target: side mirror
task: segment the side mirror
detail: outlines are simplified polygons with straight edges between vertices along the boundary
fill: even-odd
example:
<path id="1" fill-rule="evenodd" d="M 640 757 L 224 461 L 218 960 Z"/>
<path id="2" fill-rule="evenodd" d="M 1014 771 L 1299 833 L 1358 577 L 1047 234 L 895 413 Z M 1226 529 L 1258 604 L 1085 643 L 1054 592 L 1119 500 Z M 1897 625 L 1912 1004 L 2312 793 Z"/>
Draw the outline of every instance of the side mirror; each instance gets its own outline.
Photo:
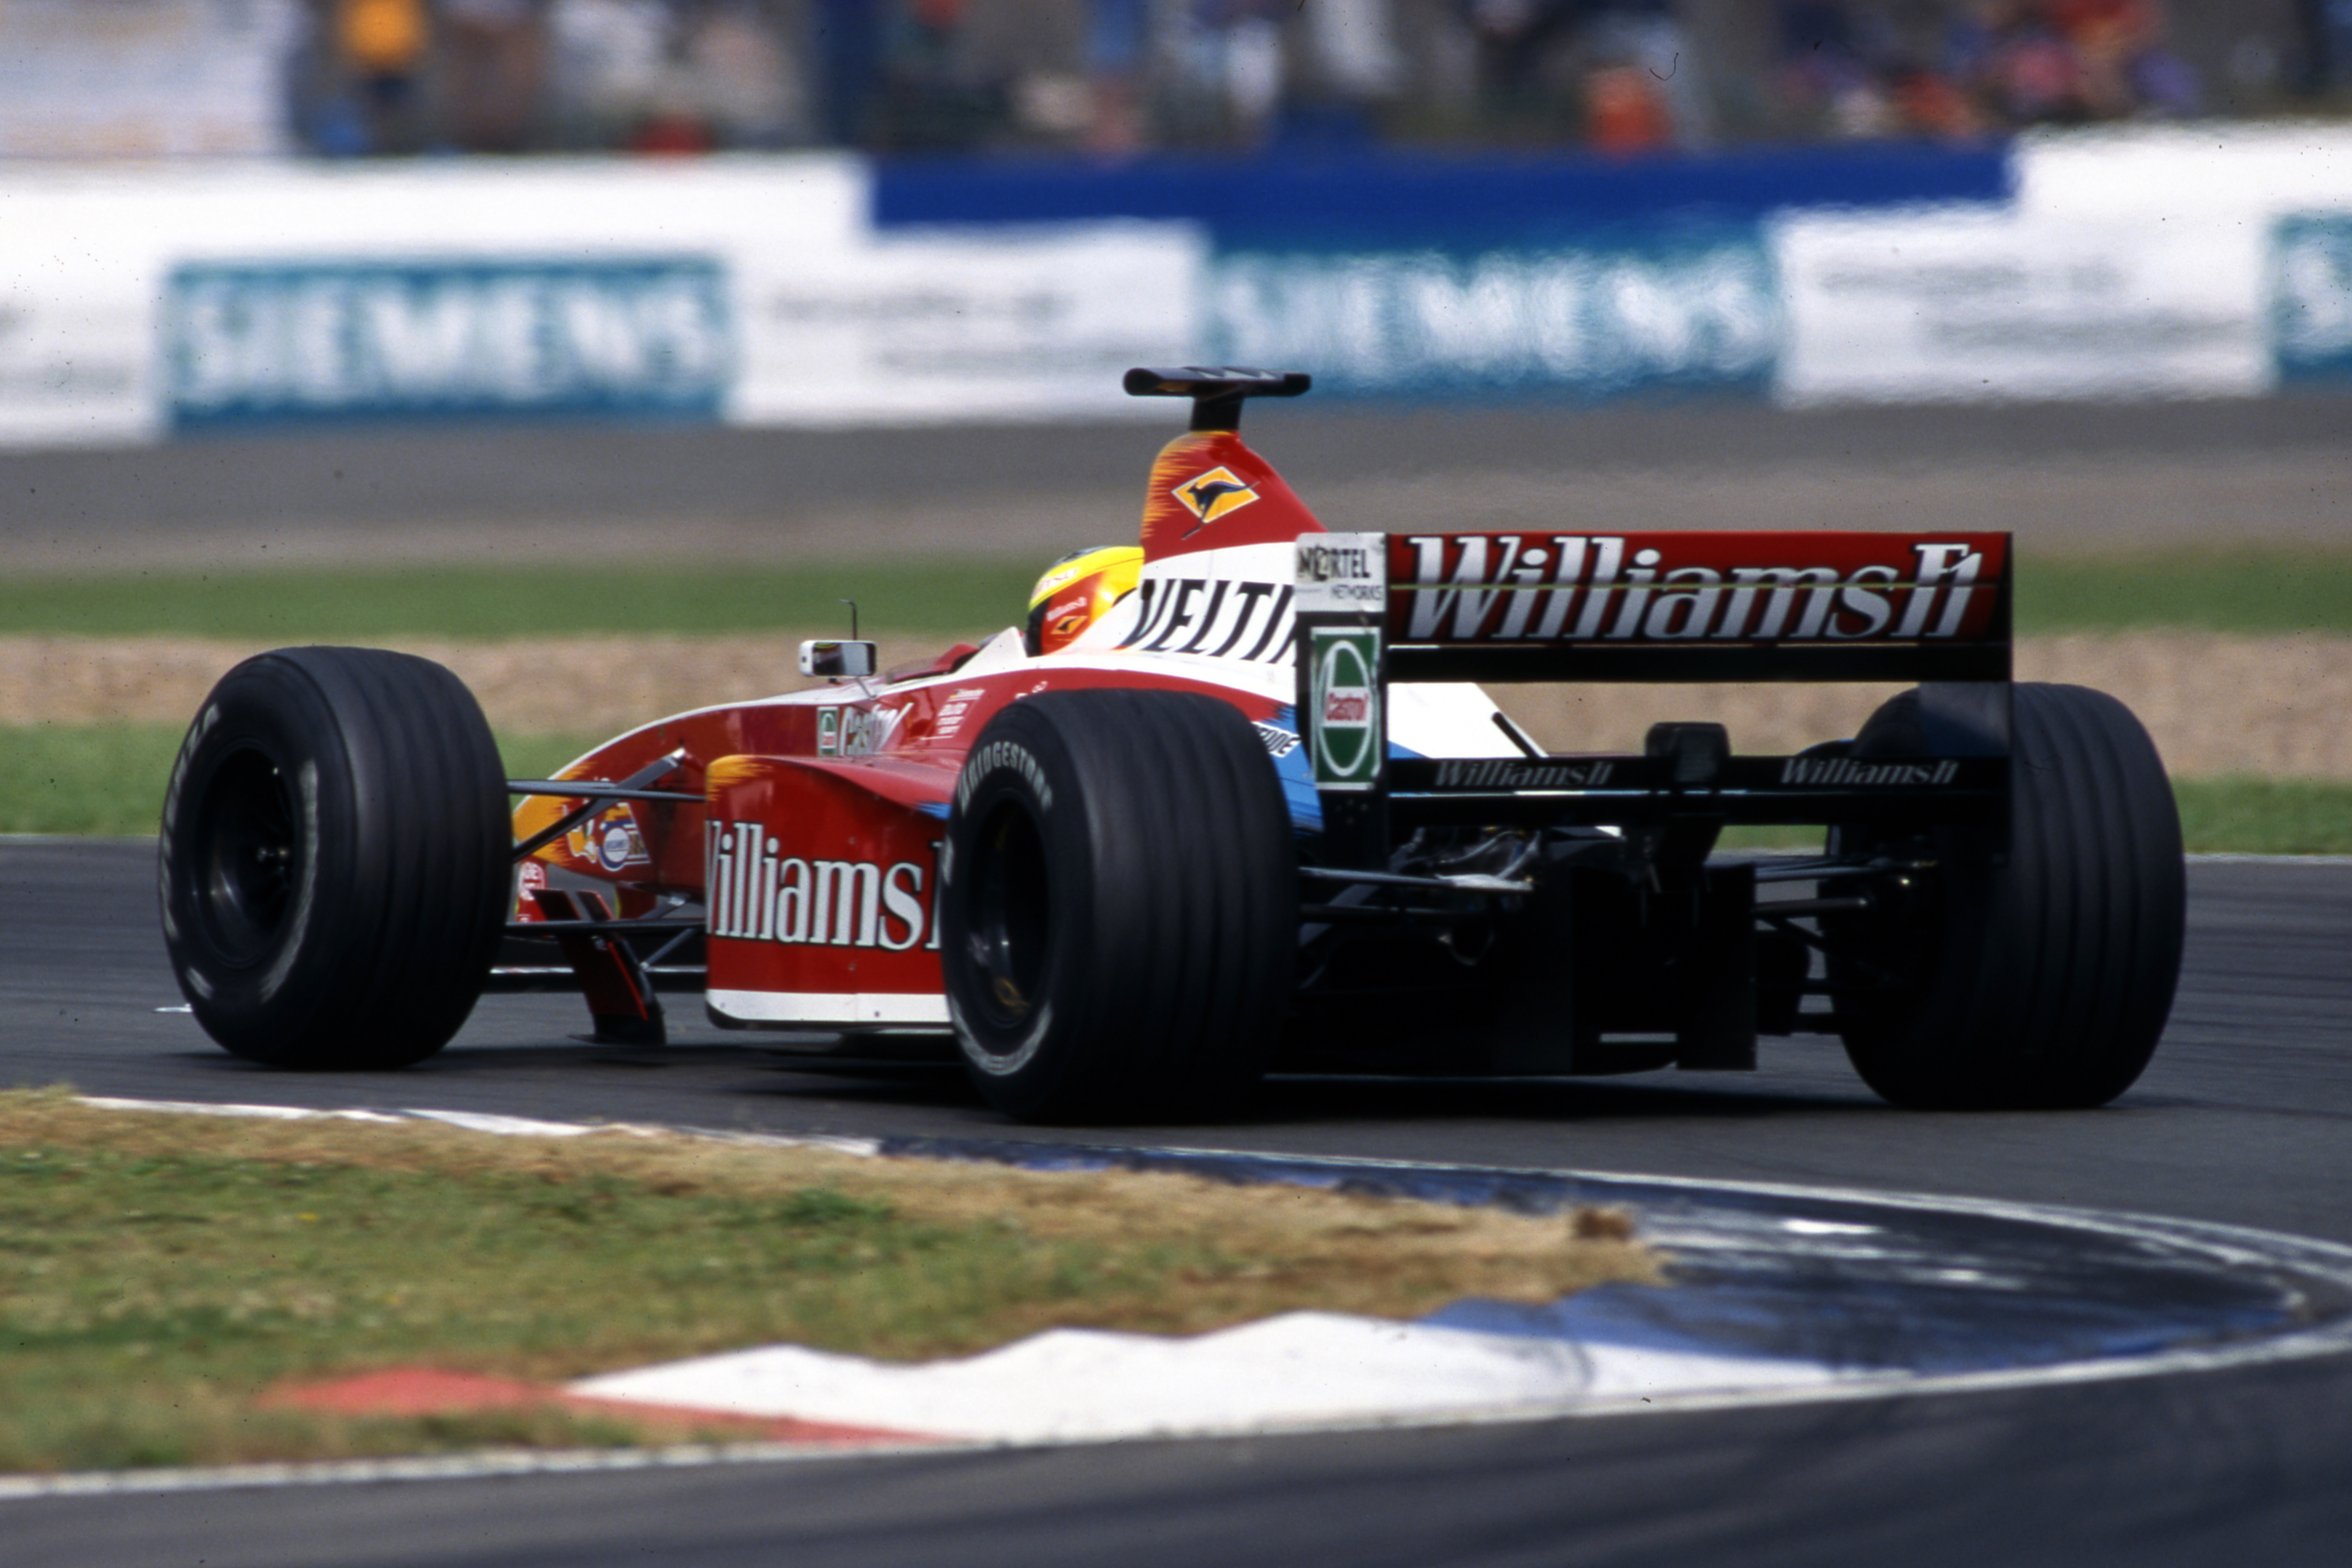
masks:
<path id="1" fill-rule="evenodd" d="M 799 670 L 804 678 L 855 679 L 873 676 L 877 670 L 877 644 L 869 641 L 842 640 L 809 640 L 799 645 Z"/>

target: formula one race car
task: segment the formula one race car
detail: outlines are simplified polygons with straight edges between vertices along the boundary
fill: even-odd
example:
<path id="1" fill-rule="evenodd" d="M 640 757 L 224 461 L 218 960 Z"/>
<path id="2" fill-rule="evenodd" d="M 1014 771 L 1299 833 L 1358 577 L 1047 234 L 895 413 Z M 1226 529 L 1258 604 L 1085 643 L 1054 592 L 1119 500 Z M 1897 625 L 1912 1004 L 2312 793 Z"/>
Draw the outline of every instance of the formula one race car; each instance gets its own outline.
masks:
<path id="1" fill-rule="evenodd" d="M 600 1039 L 660 1041 L 663 989 L 701 989 L 710 1020 L 796 1050 L 958 1052 L 985 1098 L 1013 1118 L 1165 1120 L 1229 1108 L 1270 1067 L 1528 1076 L 1754 1067 L 1759 1035 L 1834 1034 L 1874 1089 L 1909 1107 L 2086 1107 L 2123 1093 L 2148 1062 L 2170 1007 L 2181 949 L 2185 879 L 2178 819 L 2159 757 L 2128 710 L 2091 689 L 2011 681 L 2011 542 L 2001 532 L 1628 532 L 1565 521 L 1515 532 L 1328 533 L 1236 432 L 1244 399 L 1304 393 L 1305 374 L 1191 368 L 1129 372 L 1129 393 L 1191 398 L 1192 428 L 1160 451 L 1147 488 L 1139 548 L 1094 552 L 1047 575 L 1028 625 L 877 678 L 871 643 L 805 644 L 812 690 L 688 712 L 621 735 L 547 780 L 508 781 L 478 704 L 447 670 L 396 652 L 305 647 L 255 657 L 223 678 L 189 731 L 172 776 L 162 827 L 162 910 L 169 953 L 196 1018 L 229 1051 L 282 1067 L 398 1067 L 439 1050 L 488 989 L 562 983 L 584 992 Z M 1853 736 L 1780 757 L 1735 754 L 1720 724 L 1659 721 L 1639 754 L 1547 754 L 1473 681 L 1912 681 Z M 1715 853 L 1727 824 L 1821 824 L 1820 854 L 1745 858 Z"/>

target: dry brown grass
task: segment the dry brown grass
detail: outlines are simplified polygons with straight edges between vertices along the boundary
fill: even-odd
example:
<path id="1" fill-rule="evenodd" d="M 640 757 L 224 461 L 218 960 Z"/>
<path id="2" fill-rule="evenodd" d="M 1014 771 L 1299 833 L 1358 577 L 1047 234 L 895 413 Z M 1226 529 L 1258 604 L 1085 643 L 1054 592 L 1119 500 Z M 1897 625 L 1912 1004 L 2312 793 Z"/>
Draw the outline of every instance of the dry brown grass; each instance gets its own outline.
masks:
<path id="1" fill-rule="evenodd" d="M 2186 778 L 2233 773 L 2352 781 L 2352 728 L 2339 721 L 2352 708 L 2352 636 L 2244 636 L 2186 630 L 2029 637 L 2018 648 L 2020 678 L 2081 683 L 2115 693 L 2143 718 L 2173 773 Z M 609 734 L 684 709 L 772 694 L 802 685 L 791 664 L 795 635 L 759 638 L 568 638 L 490 643 L 415 640 L 396 645 L 448 665 L 478 693 L 494 726 L 507 733 Z M 0 637 L 0 724 L 185 723 L 220 673 L 262 646 L 169 637 L 125 639 Z M 1564 750 L 1638 750 L 1644 729 L 1659 718 L 1722 720 L 1741 751 L 1771 754 L 1851 732 L 1892 687 L 1753 686 L 1522 688 L 1497 693 L 1545 743 Z M 886 664 L 929 657 L 933 646 L 885 645 Z"/>
<path id="2" fill-rule="evenodd" d="M 386 639 L 381 644 L 436 660 L 457 672 L 480 700 L 494 727 L 510 733 L 611 734 L 688 709 L 768 696 L 803 686 L 793 664 L 800 633 L 767 637 L 572 637 L 472 642 L 426 638 Z M 278 645 L 178 637 L 123 638 L 0 636 L 0 724 L 187 723 L 218 678 L 239 660 Z M 884 644 L 885 667 L 928 658 L 940 651 L 934 646 Z"/>

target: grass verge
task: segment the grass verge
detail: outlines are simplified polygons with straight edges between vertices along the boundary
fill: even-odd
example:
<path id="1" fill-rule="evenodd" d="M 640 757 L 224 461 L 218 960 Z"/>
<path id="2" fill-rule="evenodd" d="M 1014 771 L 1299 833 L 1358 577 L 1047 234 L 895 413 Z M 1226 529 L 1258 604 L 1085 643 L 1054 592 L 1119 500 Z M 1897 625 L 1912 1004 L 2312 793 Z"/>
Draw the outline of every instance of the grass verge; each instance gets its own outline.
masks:
<path id="1" fill-rule="evenodd" d="M 2185 842 L 2190 851 L 2294 855 L 2352 854 L 2352 784 L 2323 781 L 2252 777 L 2221 777 L 2176 782 Z"/>
<path id="2" fill-rule="evenodd" d="M 499 1138 L 420 1123 L 275 1122 L 99 1110 L 56 1090 L 0 1092 L 0 1471 L 425 1452 L 485 1443 L 623 1443 L 641 1436 L 627 1422 L 547 1412 L 436 1419 L 361 1419 L 256 1406 L 263 1392 L 288 1380 L 414 1364 L 546 1381 L 777 1341 L 902 1360 L 971 1352 L 1062 1324 L 1189 1334 L 1303 1307 L 1412 1319 L 1464 1296 L 1546 1300 L 1604 1280 L 1654 1280 L 1658 1261 L 1606 1210 L 1542 1217 L 1153 1174 L 1041 1173 L 614 1132 L 563 1140 Z"/>
<path id="3" fill-rule="evenodd" d="M 2352 632 L 2352 552 L 2308 549 L 2248 551 L 2191 550 L 2104 556 L 2043 558 L 2026 552 L 2017 567 L 2016 628 L 2021 636 L 2163 627 L 2255 634 Z"/>
<path id="4" fill-rule="evenodd" d="M 183 731 L 177 725 L 0 726 L 0 833 L 137 835 L 152 833 L 160 816 L 163 790 Z M 2225 777 L 2174 780 L 2188 848 L 2192 852 L 2352 854 L 2352 784 L 2328 781 Z M 503 735 L 499 742 L 510 777 L 542 777 L 587 751 L 599 738 L 571 735 Z M 1815 847 L 1821 831 L 1810 828 L 1735 828 L 1725 834 L 1726 848 Z"/>
<path id="5" fill-rule="evenodd" d="M 846 597 L 858 601 L 863 626 L 883 637 L 960 636 L 1015 621 L 1043 561 L 999 556 L 752 567 L 703 563 L 574 568 L 447 566 L 359 570 L 306 569 L 199 574 L 29 574 L 0 582 L 0 633 L 102 636 L 175 635 L 289 643 L 315 640 L 362 642 L 399 636 L 500 638 L 580 634 L 771 634 L 777 626 L 847 627 Z M 2025 634 L 2169 626 L 2250 633 L 2352 630 L 2352 551 L 2174 551 L 2077 557 L 2027 555 L 2018 569 L 2017 627 Z"/>
<path id="6" fill-rule="evenodd" d="M 138 835 L 153 833 L 160 819 L 163 793 L 184 729 L 181 724 L 0 725 L 0 833 Z M 504 735 L 499 739 L 509 778 L 543 777 L 581 755 L 604 737 Z"/>

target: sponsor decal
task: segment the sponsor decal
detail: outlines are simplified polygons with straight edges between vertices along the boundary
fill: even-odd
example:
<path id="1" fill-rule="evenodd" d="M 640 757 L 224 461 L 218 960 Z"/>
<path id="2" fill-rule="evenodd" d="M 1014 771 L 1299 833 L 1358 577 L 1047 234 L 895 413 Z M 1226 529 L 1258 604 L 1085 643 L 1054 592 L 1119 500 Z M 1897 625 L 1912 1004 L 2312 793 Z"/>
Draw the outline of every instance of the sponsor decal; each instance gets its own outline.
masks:
<path id="1" fill-rule="evenodd" d="M 1302 536 L 1297 542 L 1297 609 L 1302 613 L 1378 613 L 1385 609 L 1387 581 L 1384 534 L 1327 534 Z"/>
<path id="2" fill-rule="evenodd" d="M 1008 767 L 1019 773 L 1037 799 L 1042 810 L 1051 811 L 1055 795 L 1041 765 L 1027 749 L 1014 742 L 1001 740 L 982 746 L 971 754 L 959 777 L 955 805 L 960 808 L 967 806 L 976 781 L 993 770 Z"/>
<path id="3" fill-rule="evenodd" d="M 724 276 L 715 260 L 686 257 L 646 259 L 186 264 L 170 275 L 161 309 L 166 397 L 177 424 L 359 416 L 463 416 L 494 412 L 716 416 L 731 374 L 731 327 Z"/>
<path id="4" fill-rule="evenodd" d="M 1278 664 L 1289 658 L 1293 630 L 1293 588 L 1272 583 L 1209 578 L 1146 576 L 1136 590 L 1141 597 L 1133 632 L 1122 647 L 1128 651 L 1191 654 Z"/>
<path id="5" fill-rule="evenodd" d="M 2019 173 L 2042 193 L 2016 209 L 1909 210 L 1875 216 L 1830 210 L 1788 211 L 1773 224 L 1790 330 L 1772 390 L 1786 404 L 2257 395 L 2265 393 L 2253 222 L 2192 215 L 2168 193 L 2139 221 L 2062 213 L 2040 178 Z"/>
<path id="6" fill-rule="evenodd" d="M 1539 761 L 1529 759 L 1444 761 L 1437 765 L 1435 784 L 1439 789 L 1484 790 L 1586 790 L 1604 787 L 1613 770 L 1613 763 L 1601 759 L 1575 762 Z"/>
<path id="7" fill-rule="evenodd" d="M 584 822 L 566 835 L 567 847 L 575 858 L 591 861 L 609 872 L 618 872 L 629 867 L 650 864 L 650 858 L 631 803 L 619 802 Z"/>
<path id="8" fill-rule="evenodd" d="M 1778 279 L 1760 227 L 1739 223 L 1698 232 L 1678 225 L 1677 238 L 1653 243 L 1507 247 L 1453 254 L 1422 246 L 1339 250 L 1227 250 L 1212 263 L 1204 303 L 1208 342 L 1261 363 L 1313 364 L 1319 395 L 1427 394 L 1457 388 L 1489 396 L 1503 388 L 1555 389 L 1575 395 L 1608 397 L 1665 385 L 1763 391 L 1780 357 L 1783 331 Z"/>
<path id="9" fill-rule="evenodd" d="M 1909 542 L 1910 562 L 1895 563 L 1715 565 L 1670 562 L 1664 548 L 1609 535 L 1414 535 L 1404 542 L 1413 558 L 1397 634 L 1411 641 L 1827 641 L 1957 638 L 1995 592 L 1983 552 L 1964 542 Z"/>
<path id="10" fill-rule="evenodd" d="M 1036 586 L 1033 596 L 1045 596 L 1060 591 L 1083 576 L 1091 575 L 1096 569 L 1092 563 L 1093 552 L 1089 552 L 1079 559 L 1050 570 Z"/>
<path id="11" fill-rule="evenodd" d="M 1833 787 L 1913 786 L 1939 786 L 1952 784 L 1959 774 L 1958 763 L 1948 759 L 1930 763 L 1874 763 L 1846 758 L 1816 758 L 1790 757 L 1784 762 L 1780 781 L 1782 784 Z"/>
<path id="12" fill-rule="evenodd" d="M 879 862 L 794 856 L 760 823 L 720 821 L 709 824 L 706 889 L 711 937 L 809 946 L 875 948 L 894 952 L 939 947 L 933 900 L 937 879 L 913 861 Z"/>
<path id="13" fill-rule="evenodd" d="M 2272 265 L 2272 336 L 2280 376 L 2288 383 L 2352 377 L 2352 216 L 2306 216 L 2282 219 L 2274 237 Z"/>
<path id="14" fill-rule="evenodd" d="M 817 754 L 821 757 L 857 757 L 870 755 L 888 748 L 904 717 L 904 709 L 857 706 L 826 705 L 818 709 Z"/>
<path id="15" fill-rule="evenodd" d="M 1310 774 L 1318 789 L 1368 790 L 1375 786 L 1381 762 L 1378 677 L 1380 632 L 1370 627 L 1312 627 L 1309 632 L 1310 674 L 1308 742 Z"/>
<path id="16" fill-rule="evenodd" d="M 1094 595 L 1090 590 L 1082 592 L 1059 604 L 1049 605 L 1044 619 L 1044 636 L 1057 642 L 1068 639 L 1083 629 L 1089 620 Z"/>
<path id="17" fill-rule="evenodd" d="M 958 733 L 967 719 L 974 703 L 985 695 L 985 689 L 967 688 L 953 689 L 940 708 L 932 730 L 932 738 L 940 740 L 949 739 Z"/>
<path id="18" fill-rule="evenodd" d="M 535 923 L 544 921 L 547 918 L 532 896 L 535 891 L 545 889 L 549 884 L 547 867 L 542 861 L 532 858 L 523 861 L 518 868 L 514 919 L 521 922 Z"/>
<path id="19" fill-rule="evenodd" d="M 1297 750 L 1300 742 L 1297 735 L 1290 731 L 1262 721 L 1254 722 L 1254 726 L 1260 740 L 1270 756 L 1277 759 L 1288 756 Z"/>
<path id="20" fill-rule="evenodd" d="M 1188 538 L 1206 525 L 1259 500 L 1259 493 L 1246 481 L 1229 468 L 1219 465 L 1173 488 L 1169 493 L 1199 521 L 1182 536 Z"/>

